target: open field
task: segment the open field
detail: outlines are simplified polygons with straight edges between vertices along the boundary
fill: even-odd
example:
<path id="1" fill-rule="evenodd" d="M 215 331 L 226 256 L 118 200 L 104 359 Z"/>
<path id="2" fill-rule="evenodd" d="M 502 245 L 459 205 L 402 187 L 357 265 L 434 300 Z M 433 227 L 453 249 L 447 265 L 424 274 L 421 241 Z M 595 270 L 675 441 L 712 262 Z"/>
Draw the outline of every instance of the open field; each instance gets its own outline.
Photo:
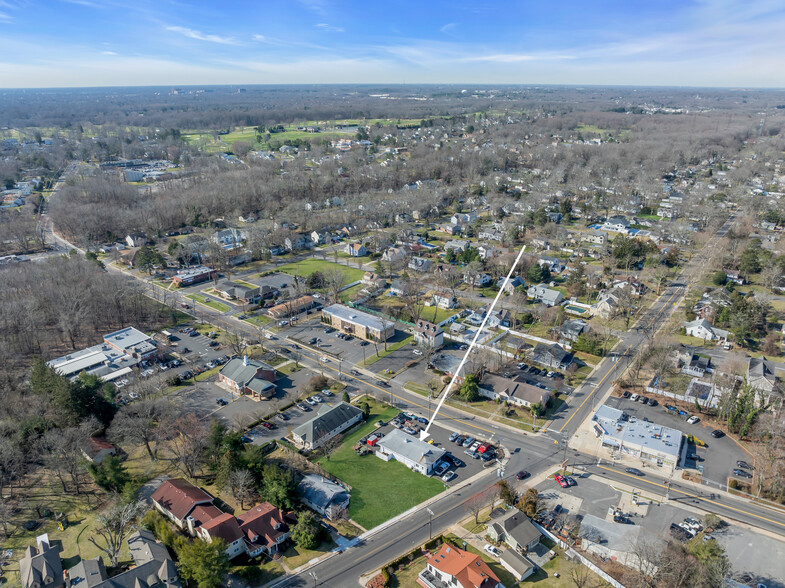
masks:
<path id="1" fill-rule="evenodd" d="M 341 447 L 330 455 L 329 459 L 323 458 L 319 462 L 322 467 L 333 475 L 352 486 L 352 496 L 349 508 L 350 518 L 366 529 L 370 529 L 424 501 L 444 490 L 444 485 L 440 480 L 426 477 L 409 469 L 404 465 L 395 461 L 385 462 L 373 455 L 357 456 L 353 448 L 354 444 L 361 438 L 376 428 L 375 422 L 379 420 L 388 420 L 398 413 L 397 409 L 372 405 L 370 415 L 365 424 L 346 436 Z M 392 479 L 396 480 L 394 488 L 389 484 Z"/>
<path id="2" fill-rule="evenodd" d="M 347 283 L 360 280 L 365 272 L 363 270 L 346 266 L 325 260 L 310 258 L 293 263 L 280 266 L 277 269 L 282 272 L 295 276 L 306 277 L 317 271 L 324 273 L 332 271 L 342 271 L 347 279 Z"/>
<path id="3" fill-rule="evenodd" d="M 209 307 L 220 312 L 226 312 L 230 310 L 230 307 L 225 304 L 211 299 L 203 295 L 197 294 L 190 294 L 185 296 L 186 297 L 201 305 Z"/>

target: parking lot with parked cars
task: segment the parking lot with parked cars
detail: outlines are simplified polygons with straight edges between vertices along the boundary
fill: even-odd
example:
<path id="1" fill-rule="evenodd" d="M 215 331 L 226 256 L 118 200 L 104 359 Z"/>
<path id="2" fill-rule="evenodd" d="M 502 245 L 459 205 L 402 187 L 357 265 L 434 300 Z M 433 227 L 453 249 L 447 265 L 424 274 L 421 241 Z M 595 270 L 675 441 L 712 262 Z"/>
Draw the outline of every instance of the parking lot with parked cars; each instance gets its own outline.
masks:
<path id="1" fill-rule="evenodd" d="M 707 447 L 688 442 L 685 466 L 702 471 L 704 479 L 724 485 L 729 477 L 745 478 L 747 476 L 734 474 L 733 470 L 737 468 L 736 461 L 750 458 L 732 439 L 724 435 L 716 438 L 712 436 L 713 427 L 703 423 L 700 415 L 680 414 L 676 411 L 666 409 L 670 405 L 653 397 L 647 397 L 645 404 L 640 395 L 630 395 L 630 398 L 616 397 L 609 400 L 609 405 L 622 410 L 629 415 L 680 430 L 687 436 L 692 435 L 706 443 Z"/>

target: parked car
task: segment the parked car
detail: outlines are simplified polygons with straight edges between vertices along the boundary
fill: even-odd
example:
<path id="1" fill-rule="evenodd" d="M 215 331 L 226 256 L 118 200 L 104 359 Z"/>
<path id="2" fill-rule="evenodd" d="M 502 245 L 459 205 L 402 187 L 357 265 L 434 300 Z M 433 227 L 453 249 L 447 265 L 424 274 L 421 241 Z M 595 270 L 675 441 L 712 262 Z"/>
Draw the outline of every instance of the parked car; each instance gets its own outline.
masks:
<path id="1" fill-rule="evenodd" d="M 297 406 L 297 408 L 304 412 L 309 412 L 311 409 L 306 405 L 302 403 L 299 403 L 295 406 Z"/>
<path id="2" fill-rule="evenodd" d="M 523 480 L 529 477 L 530 475 L 528 471 L 522 470 L 523 471 L 519 471 L 516 475 L 517 480 Z"/>
<path id="3" fill-rule="evenodd" d="M 486 544 L 483 549 L 489 554 L 494 556 L 498 558 L 501 554 L 500 550 L 494 546 L 489 544 Z"/>
<path id="4" fill-rule="evenodd" d="M 624 391 L 622 394 L 622 398 L 630 398 L 631 395 L 629 391 Z"/>
<path id="5" fill-rule="evenodd" d="M 629 398 L 634 402 L 637 401 L 640 397 L 640 395 L 636 393 L 637 394 L 631 394 L 633 395 Z"/>
<path id="6" fill-rule="evenodd" d="M 226 406 L 228 403 L 225 399 L 221 398 L 216 399 L 216 403 L 222 406 Z"/>
<path id="7" fill-rule="evenodd" d="M 711 432 L 712 437 L 716 438 L 720 438 L 725 435 L 724 434 L 721 430 L 719 430 L 716 429 Z"/>
<path id="8" fill-rule="evenodd" d="M 630 519 L 622 515 L 614 515 L 613 520 L 614 522 L 624 524 L 634 524 Z"/>
<path id="9" fill-rule="evenodd" d="M 441 478 L 443 482 L 448 482 L 452 480 L 456 475 L 454 471 L 447 471 Z"/>
<path id="10" fill-rule="evenodd" d="M 691 417 L 687 419 L 687 423 L 690 424 L 695 424 L 699 422 L 700 420 L 700 418 L 696 416 L 691 416 Z"/>
<path id="11" fill-rule="evenodd" d="M 276 418 L 280 419 L 278 420 L 284 421 L 284 422 L 289 420 L 289 417 L 284 413 L 279 413 Z"/>
<path id="12" fill-rule="evenodd" d="M 319 340 L 315 337 L 314 337 L 309 340 L 309 345 L 316 345 L 318 341 Z"/>
<path id="13" fill-rule="evenodd" d="M 754 476 L 753 475 L 745 470 L 739 468 L 734 468 L 731 472 L 736 476 L 746 478 L 751 478 Z"/>
<path id="14" fill-rule="evenodd" d="M 644 476 L 645 474 L 640 470 L 636 468 L 630 467 L 626 468 L 625 467 L 625 472 L 633 475 L 640 476 Z"/>
<path id="15" fill-rule="evenodd" d="M 459 436 L 457 432 L 454 432 L 450 435 L 449 440 L 450 442 L 454 442 L 457 437 Z"/>
<path id="16" fill-rule="evenodd" d="M 573 477 L 569 476 L 566 476 L 564 477 L 567 482 L 569 486 L 577 486 L 577 483 Z"/>
<path id="17" fill-rule="evenodd" d="M 740 460 L 736 462 L 736 465 L 740 468 L 752 470 L 754 469 L 754 467 L 746 462 L 747 461 Z"/>
<path id="18" fill-rule="evenodd" d="M 475 438 L 471 436 L 470 436 L 465 439 L 463 443 L 463 447 L 467 448 L 471 447 L 474 442 L 475 442 Z"/>
<path id="19" fill-rule="evenodd" d="M 653 407 L 656 406 L 657 406 L 658 402 L 656 399 L 652 398 L 651 397 L 648 401 L 648 405 Z"/>
<path id="20" fill-rule="evenodd" d="M 565 477 L 557 474 L 555 474 L 554 477 L 555 481 L 563 488 L 568 488 L 569 484 Z"/>
<path id="21" fill-rule="evenodd" d="M 330 361 L 330 359 L 329 358 L 325 356 L 321 356 L 320 358 L 320 362 L 325 363 L 329 363 Z"/>
<path id="22" fill-rule="evenodd" d="M 443 461 L 442 461 L 435 467 L 434 471 L 434 475 L 438 476 L 442 476 L 449 468 L 450 464 Z"/>
<path id="23" fill-rule="evenodd" d="M 421 356 L 423 355 L 423 353 L 422 351 L 418 349 L 414 349 L 413 352 L 414 355 Z"/>
<path id="24" fill-rule="evenodd" d="M 645 404 L 648 402 L 648 398 L 644 396 L 640 396 L 638 399 L 638 401 L 644 404 Z"/>

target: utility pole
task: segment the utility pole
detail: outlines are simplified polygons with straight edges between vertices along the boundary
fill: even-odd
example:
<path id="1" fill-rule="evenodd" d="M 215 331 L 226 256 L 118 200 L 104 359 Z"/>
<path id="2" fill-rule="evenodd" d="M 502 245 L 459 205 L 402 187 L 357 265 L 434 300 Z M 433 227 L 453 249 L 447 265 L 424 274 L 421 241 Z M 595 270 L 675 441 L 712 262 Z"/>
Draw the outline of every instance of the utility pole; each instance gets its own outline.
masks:
<path id="1" fill-rule="evenodd" d="M 433 513 L 430 508 L 426 508 L 427 513 L 428 511 L 429 517 L 429 523 L 428 521 L 429 529 L 429 542 L 432 538 L 432 530 L 431 525 L 432 521 Z"/>
<path id="2" fill-rule="evenodd" d="M 316 573 L 312 572 L 312 571 L 307 573 L 313 578 L 314 582 L 314 587 L 318 586 L 317 585 L 318 578 L 316 574 Z"/>

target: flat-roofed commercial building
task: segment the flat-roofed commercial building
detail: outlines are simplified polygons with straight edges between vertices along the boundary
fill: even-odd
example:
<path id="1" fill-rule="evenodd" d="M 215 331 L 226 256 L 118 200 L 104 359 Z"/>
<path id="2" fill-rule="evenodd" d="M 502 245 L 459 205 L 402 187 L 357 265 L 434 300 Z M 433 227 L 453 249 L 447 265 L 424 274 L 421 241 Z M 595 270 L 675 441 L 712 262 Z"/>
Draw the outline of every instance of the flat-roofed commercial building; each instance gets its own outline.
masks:
<path id="1" fill-rule="evenodd" d="M 642 421 L 628 415 L 621 410 L 602 404 L 597 410 L 592 418 L 593 431 L 602 442 L 602 446 L 623 458 L 628 457 L 640 459 L 674 471 L 687 448 L 683 442 L 683 433 L 676 429 L 650 422 Z"/>
<path id="2" fill-rule="evenodd" d="M 322 321 L 341 331 L 369 341 L 385 341 L 394 335 L 395 329 L 393 322 L 340 304 L 335 304 L 322 309 Z"/>
<path id="3" fill-rule="evenodd" d="M 445 455 L 446 451 L 410 435 L 396 428 L 377 443 L 377 457 L 387 461 L 393 459 L 420 473 L 427 475 L 431 474 L 436 463 Z"/>
<path id="4" fill-rule="evenodd" d="M 216 270 L 203 266 L 199 266 L 178 272 L 172 279 L 172 281 L 175 285 L 182 286 L 188 286 L 211 280 L 217 275 Z"/>

